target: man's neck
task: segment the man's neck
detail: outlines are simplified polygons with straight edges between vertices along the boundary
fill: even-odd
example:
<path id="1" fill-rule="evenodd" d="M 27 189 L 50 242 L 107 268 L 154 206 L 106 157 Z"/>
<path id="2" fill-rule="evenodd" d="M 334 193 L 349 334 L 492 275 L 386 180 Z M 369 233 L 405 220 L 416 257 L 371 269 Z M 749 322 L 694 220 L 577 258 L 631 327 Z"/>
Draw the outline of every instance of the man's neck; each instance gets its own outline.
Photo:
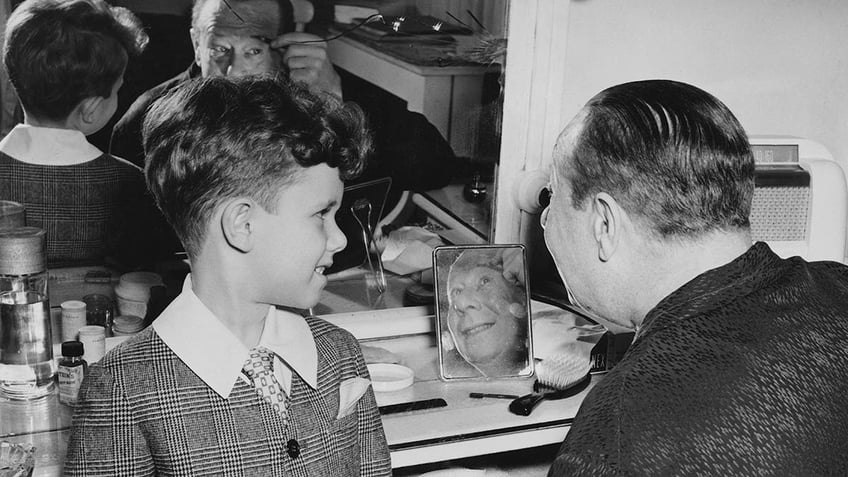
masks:
<path id="1" fill-rule="evenodd" d="M 634 293 L 635 304 L 634 313 L 638 318 L 637 329 L 646 315 L 663 299 L 696 277 L 710 270 L 726 265 L 746 252 L 752 244 L 750 233 L 746 231 L 714 232 L 696 239 L 683 241 L 667 240 L 657 244 L 653 251 L 645 255 L 638 265 L 640 271 L 632 283 L 642 285 L 639 293 Z M 646 287 L 646 283 L 652 284 Z"/>

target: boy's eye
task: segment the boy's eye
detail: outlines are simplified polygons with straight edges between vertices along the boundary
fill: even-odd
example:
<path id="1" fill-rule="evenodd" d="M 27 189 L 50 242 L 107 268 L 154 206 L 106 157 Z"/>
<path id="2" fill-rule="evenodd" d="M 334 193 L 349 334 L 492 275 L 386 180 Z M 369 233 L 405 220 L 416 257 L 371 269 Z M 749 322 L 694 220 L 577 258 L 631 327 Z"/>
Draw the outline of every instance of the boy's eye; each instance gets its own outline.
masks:
<path id="1" fill-rule="evenodd" d="M 480 279 L 480 286 L 484 286 L 488 285 L 491 281 L 490 277 L 485 276 Z"/>

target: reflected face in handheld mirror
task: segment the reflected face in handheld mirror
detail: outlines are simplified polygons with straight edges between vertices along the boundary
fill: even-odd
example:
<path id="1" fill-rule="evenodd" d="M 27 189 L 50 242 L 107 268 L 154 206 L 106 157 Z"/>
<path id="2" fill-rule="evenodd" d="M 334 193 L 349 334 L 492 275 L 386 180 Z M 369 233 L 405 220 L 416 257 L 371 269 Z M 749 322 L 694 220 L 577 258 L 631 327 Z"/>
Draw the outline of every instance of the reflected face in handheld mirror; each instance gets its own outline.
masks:
<path id="1" fill-rule="evenodd" d="M 526 295 L 520 287 L 507 281 L 503 275 L 503 271 L 488 267 L 478 266 L 471 268 L 451 271 L 448 281 L 449 310 L 447 320 L 449 329 L 460 353 L 465 359 L 474 364 L 484 364 L 503 359 L 512 359 L 516 350 L 526 347 L 524 326 Z"/>
<path id="2" fill-rule="evenodd" d="M 238 76 L 273 73 L 283 68 L 280 53 L 270 47 L 270 40 L 277 37 L 282 20 L 279 6 L 275 0 L 256 0 L 248 2 L 229 2 L 229 6 L 223 0 L 208 0 L 203 6 L 191 31 L 195 52 L 195 61 L 201 69 L 202 76 Z"/>

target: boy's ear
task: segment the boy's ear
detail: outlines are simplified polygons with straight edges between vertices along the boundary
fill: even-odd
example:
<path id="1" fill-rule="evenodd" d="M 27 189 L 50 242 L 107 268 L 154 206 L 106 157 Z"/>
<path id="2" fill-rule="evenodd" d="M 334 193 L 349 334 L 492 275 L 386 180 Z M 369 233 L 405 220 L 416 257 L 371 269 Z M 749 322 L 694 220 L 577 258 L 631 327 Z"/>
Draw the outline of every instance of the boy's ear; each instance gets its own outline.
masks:
<path id="1" fill-rule="evenodd" d="M 79 118 L 83 125 L 91 125 L 97 122 L 99 110 L 101 105 L 106 98 L 98 96 L 93 96 L 82 99 L 77 108 L 79 114 Z"/>
<path id="2" fill-rule="evenodd" d="M 252 249 L 254 236 L 253 232 L 252 223 L 255 214 L 258 209 L 258 205 L 250 199 L 244 198 L 236 198 L 226 203 L 223 207 L 221 218 L 221 226 L 223 235 L 228 244 L 232 247 L 242 252 L 248 252 Z"/>

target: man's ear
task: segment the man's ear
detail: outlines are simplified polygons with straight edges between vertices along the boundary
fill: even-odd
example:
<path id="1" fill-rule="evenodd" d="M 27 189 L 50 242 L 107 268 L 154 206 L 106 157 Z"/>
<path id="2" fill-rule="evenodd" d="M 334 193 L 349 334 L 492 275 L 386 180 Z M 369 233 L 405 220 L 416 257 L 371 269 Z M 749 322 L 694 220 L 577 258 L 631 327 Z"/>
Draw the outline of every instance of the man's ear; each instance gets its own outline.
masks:
<path id="1" fill-rule="evenodd" d="M 602 192 L 595 195 L 592 204 L 593 219 L 592 226 L 593 235 L 598 245 L 598 258 L 602 261 L 606 262 L 613 256 L 621 244 L 624 229 L 622 226 L 625 219 L 626 221 L 626 213 L 612 196 Z"/>
<path id="2" fill-rule="evenodd" d="M 189 31 L 193 47 L 194 53 L 195 63 L 200 66 L 199 32 L 195 28 L 191 27 Z"/>
<path id="3" fill-rule="evenodd" d="M 253 222 L 259 205 L 247 198 L 236 198 L 226 203 L 223 207 L 221 218 L 221 227 L 224 238 L 230 246 L 242 252 L 248 252 L 253 248 L 255 235 Z"/>

